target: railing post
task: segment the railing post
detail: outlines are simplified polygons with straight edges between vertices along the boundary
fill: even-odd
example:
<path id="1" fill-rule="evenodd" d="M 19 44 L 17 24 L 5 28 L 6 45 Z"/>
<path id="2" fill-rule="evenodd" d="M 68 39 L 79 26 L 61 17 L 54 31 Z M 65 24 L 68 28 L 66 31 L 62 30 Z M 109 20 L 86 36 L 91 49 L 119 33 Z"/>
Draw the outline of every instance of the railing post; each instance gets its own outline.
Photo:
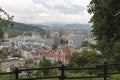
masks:
<path id="1" fill-rule="evenodd" d="M 15 80 L 19 80 L 19 73 L 18 68 L 15 68 Z"/>
<path id="2" fill-rule="evenodd" d="M 60 80 L 64 80 L 65 75 L 64 74 L 64 70 L 65 66 L 63 64 L 61 67 L 61 76 Z"/>
<path id="3" fill-rule="evenodd" d="M 104 65 L 104 80 L 107 80 L 107 62 L 105 62 Z"/>

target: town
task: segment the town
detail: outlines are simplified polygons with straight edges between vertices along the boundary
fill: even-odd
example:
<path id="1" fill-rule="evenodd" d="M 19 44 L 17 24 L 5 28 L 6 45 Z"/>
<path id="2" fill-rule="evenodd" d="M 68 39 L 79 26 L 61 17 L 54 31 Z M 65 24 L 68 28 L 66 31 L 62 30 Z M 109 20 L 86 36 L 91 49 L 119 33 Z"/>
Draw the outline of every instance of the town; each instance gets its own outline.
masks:
<path id="1" fill-rule="evenodd" d="M 4 42 L 3 40 L 0 44 L 0 51 L 3 51 L 5 55 L 1 56 L 0 65 L 1 71 L 10 72 L 11 70 L 12 69 L 16 67 L 24 67 L 29 65 L 29 67 L 35 66 L 39 66 L 40 63 L 43 58 L 44 57 L 52 63 L 59 63 L 57 62 L 64 64 L 64 65 L 68 64 L 70 59 L 74 52 L 79 52 L 83 50 L 87 50 L 89 49 L 88 46 L 89 43 L 93 43 L 95 42 L 90 31 L 91 30 L 79 29 L 73 29 L 55 28 L 47 28 L 49 29 L 45 29 L 49 32 L 50 36 L 48 37 L 44 36 L 43 38 L 38 32 L 33 31 L 32 30 L 31 35 L 19 35 L 15 37 L 9 37 L 7 33 L 5 33 L 4 38 Z M 27 64 L 26 62 L 30 63 L 32 65 Z"/>
<path id="2" fill-rule="evenodd" d="M 0 80 L 58 80 L 70 80 L 68 79 L 75 80 L 120 80 L 120 0 L 0 0 Z"/>

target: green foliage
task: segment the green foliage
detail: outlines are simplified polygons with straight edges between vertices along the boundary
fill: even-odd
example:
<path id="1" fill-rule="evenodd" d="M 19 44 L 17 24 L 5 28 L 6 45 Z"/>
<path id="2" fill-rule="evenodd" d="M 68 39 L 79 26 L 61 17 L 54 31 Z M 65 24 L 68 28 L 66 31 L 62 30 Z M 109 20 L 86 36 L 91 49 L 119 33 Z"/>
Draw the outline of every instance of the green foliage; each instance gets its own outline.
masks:
<path id="1" fill-rule="evenodd" d="M 120 0 L 91 0 L 91 1 L 88 7 L 88 11 L 90 14 L 94 14 L 93 15 L 90 21 L 92 24 L 92 31 L 93 35 L 95 38 L 97 42 L 96 49 L 97 49 L 103 54 L 103 58 L 107 59 L 108 61 L 112 62 L 113 60 L 112 61 L 113 57 L 117 54 L 113 51 L 117 50 L 114 48 L 118 48 L 113 46 L 117 45 L 115 44 L 118 43 L 120 40 Z M 120 57 L 120 53 L 119 51 L 119 55 Z M 114 60 L 116 61 L 115 58 Z"/>
<path id="2" fill-rule="evenodd" d="M 43 56 L 43 60 L 40 61 L 40 67 L 45 67 L 52 66 L 52 64 L 50 60 L 48 60 L 44 57 Z"/>
<path id="3" fill-rule="evenodd" d="M 68 75 L 70 77 L 74 76 L 75 77 L 86 76 L 90 76 L 90 74 L 84 72 L 74 73 L 67 72 L 66 75 Z M 117 75 L 112 75 L 112 76 L 107 78 L 107 80 L 119 80 L 120 78 L 119 74 Z M 77 80 L 105 80 L 102 78 L 94 78 L 90 79 L 92 78 L 89 78 L 85 79 L 74 79 Z M 70 80 L 68 79 L 67 79 L 65 80 Z"/>
<path id="4" fill-rule="evenodd" d="M 56 50 L 57 49 L 57 45 L 52 45 L 52 50 Z"/>
<path id="5" fill-rule="evenodd" d="M 5 11 L 0 7 L 0 14 L 2 14 L 2 16 L 0 16 L 0 40 L 3 40 L 4 39 L 5 29 L 7 27 L 10 25 L 10 26 L 14 26 L 13 25 L 12 19 L 13 21 L 13 16 L 11 16 Z"/>
<path id="6" fill-rule="evenodd" d="M 93 13 L 93 17 L 92 17 L 90 22 L 93 23 L 92 28 L 93 28 L 92 30 L 93 34 L 99 42 L 99 40 L 102 40 L 104 39 L 109 42 L 113 42 L 117 40 L 119 41 L 120 39 L 119 40 L 120 34 L 120 29 L 119 25 L 120 27 L 120 21 L 119 23 L 120 17 L 120 13 L 119 15 L 120 9 L 119 11 L 120 5 L 119 6 L 120 2 L 120 1 L 114 0 L 93 0 L 90 2 L 89 9 L 89 13 Z"/>
<path id="7" fill-rule="evenodd" d="M 60 40 L 60 44 L 67 44 L 69 42 L 67 40 L 61 39 Z"/>
<path id="8" fill-rule="evenodd" d="M 26 35 L 31 36 L 31 32 L 34 31 L 40 33 L 41 36 L 45 36 L 43 35 L 49 36 L 49 32 L 39 27 L 27 24 L 21 23 L 16 23 L 15 22 L 14 27 L 10 28 L 12 27 L 9 27 L 6 29 L 8 34 L 9 34 L 9 37 L 15 37 L 19 35 Z"/>
<path id="9" fill-rule="evenodd" d="M 47 60 L 44 56 L 43 58 L 40 62 L 40 63 L 39 67 L 44 68 L 44 67 L 48 67 L 52 66 L 52 65 L 51 61 Z M 51 71 L 52 70 L 41 70 L 43 71 L 38 71 L 38 73 L 44 74 L 42 75 L 46 76 L 50 75 Z M 41 73 L 41 72 L 42 72 L 43 73 Z"/>
<path id="10" fill-rule="evenodd" d="M 2 51 L 0 49 L 0 59 L 6 59 L 8 55 Z"/>
<path id="11" fill-rule="evenodd" d="M 16 57 L 20 58 L 23 57 L 19 54 L 14 54 L 13 57 Z"/>
<path id="12" fill-rule="evenodd" d="M 15 75 L 11 75 L 10 74 L 6 75 L 0 75 L 0 80 L 15 80 Z"/>
<path id="13" fill-rule="evenodd" d="M 87 41 L 83 41 L 81 45 L 83 47 L 88 47 L 88 43 L 90 42 Z"/>
<path id="14" fill-rule="evenodd" d="M 40 70 L 36 72 L 36 76 L 38 77 L 49 76 L 58 76 L 59 73 L 55 71 L 57 70 L 53 69 L 48 69 L 46 70 Z M 40 62 L 40 63 L 39 67 L 42 68 L 55 66 L 56 65 L 52 64 L 50 60 L 47 60 L 44 56 L 43 58 Z M 55 79 L 45 79 L 48 80 L 57 80 Z"/>
<path id="15" fill-rule="evenodd" d="M 73 54 L 68 65 L 68 66 L 73 67 L 81 67 L 90 66 L 88 67 L 92 66 L 91 67 L 96 65 L 97 64 L 102 63 L 102 60 L 99 59 L 101 59 L 101 55 L 96 53 L 95 51 L 83 51 L 81 52 L 77 52 L 73 53 Z"/>

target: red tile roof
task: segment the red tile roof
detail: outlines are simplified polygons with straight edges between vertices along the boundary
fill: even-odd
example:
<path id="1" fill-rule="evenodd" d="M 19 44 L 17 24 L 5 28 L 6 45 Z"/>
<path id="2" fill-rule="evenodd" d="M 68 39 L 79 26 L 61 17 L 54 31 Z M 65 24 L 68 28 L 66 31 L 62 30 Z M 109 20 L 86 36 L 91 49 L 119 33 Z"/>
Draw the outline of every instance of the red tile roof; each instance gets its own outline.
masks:
<path id="1" fill-rule="evenodd" d="M 31 52 L 32 55 L 35 56 L 38 54 L 35 52 Z"/>
<path id="2" fill-rule="evenodd" d="M 46 53 L 50 52 L 48 51 L 50 50 L 40 50 L 40 52 L 41 54 Z"/>
<path id="3" fill-rule="evenodd" d="M 44 57 L 54 57 L 54 53 L 51 51 L 42 55 L 46 56 Z"/>
<path id="4" fill-rule="evenodd" d="M 66 53 L 71 53 L 71 49 L 68 47 L 64 47 L 66 48 L 62 48 L 63 52 Z"/>
<path id="5" fill-rule="evenodd" d="M 49 50 L 40 50 L 40 54 L 46 57 L 54 57 L 54 52 Z"/>

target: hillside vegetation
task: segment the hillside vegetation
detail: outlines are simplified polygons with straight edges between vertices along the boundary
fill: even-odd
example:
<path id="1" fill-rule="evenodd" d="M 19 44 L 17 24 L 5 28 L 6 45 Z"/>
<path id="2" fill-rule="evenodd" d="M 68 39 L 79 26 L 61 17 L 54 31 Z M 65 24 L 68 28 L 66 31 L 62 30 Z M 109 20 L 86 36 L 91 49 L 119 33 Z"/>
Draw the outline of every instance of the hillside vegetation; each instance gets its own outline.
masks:
<path id="1" fill-rule="evenodd" d="M 47 35 L 48 36 L 49 35 L 48 31 L 45 30 L 39 27 L 27 24 L 21 23 L 16 23 L 16 21 L 13 27 L 7 27 L 6 32 L 8 33 L 9 37 L 15 37 L 19 35 L 31 35 L 31 33 L 32 31 L 39 32 L 41 36 L 43 36 Z"/>

